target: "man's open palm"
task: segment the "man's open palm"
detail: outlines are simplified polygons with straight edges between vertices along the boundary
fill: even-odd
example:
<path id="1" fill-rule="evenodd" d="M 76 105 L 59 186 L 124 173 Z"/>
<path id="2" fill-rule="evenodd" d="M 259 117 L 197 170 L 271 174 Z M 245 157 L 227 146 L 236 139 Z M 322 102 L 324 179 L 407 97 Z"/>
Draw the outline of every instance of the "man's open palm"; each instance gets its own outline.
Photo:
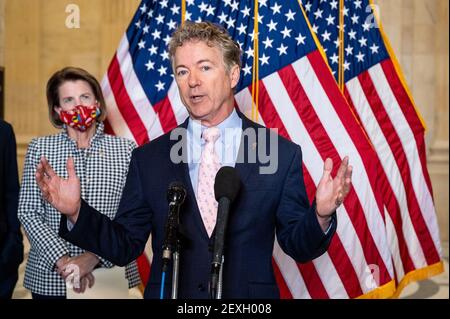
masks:
<path id="1" fill-rule="evenodd" d="M 72 158 L 68 158 L 67 165 L 68 179 L 64 179 L 58 176 L 52 168 L 45 157 L 42 157 L 39 164 L 35 175 L 36 181 L 42 193 L 44 199 L 48 201 L 53 207 L 63 214 L 73 218 L 78 215 L 78 213 L 80 206 L 80 182 L 75 171 L 74 162 Z"/>

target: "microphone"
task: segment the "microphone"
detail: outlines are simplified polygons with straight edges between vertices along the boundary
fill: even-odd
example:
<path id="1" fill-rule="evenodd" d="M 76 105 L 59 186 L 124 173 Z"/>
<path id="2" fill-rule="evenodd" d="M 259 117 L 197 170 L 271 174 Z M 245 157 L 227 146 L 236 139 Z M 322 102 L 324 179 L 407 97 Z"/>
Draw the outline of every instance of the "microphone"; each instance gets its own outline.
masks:
<path id="1" fill-rule="evenodd" d="M 182 183 L 178 182 L 172 182 L 169 186 L 167 193 L 167 200 L 169 204 L 169 208 L 168 217 L 166 224 L 165 231 L 165 236 L 163 244 L 162 265 L 162 271 L 166 272 L 174 250 L 175 244 L 176 246 L 177 233 L 179 222 L 179 213 L 180 207 L 183 203 L 185 199 L 186 195 L 186 191 Z"/>
<path id="2" fill-rule="evenodd" d="M 225 166 L 220 168 L 215 178 L 214 189 L 215 197 L 218 202 L 218 208 L 214 243 L 213 256 L 211 268 L 211 294 L 214 300 L 216 296 L 217 286 L 219 279 L 219 275 L 223 260 L 223 254 L 225 235 L 230 206 L 235 199 L 240 189 L 240 179 L 236 170 L 232 167 Z"/>

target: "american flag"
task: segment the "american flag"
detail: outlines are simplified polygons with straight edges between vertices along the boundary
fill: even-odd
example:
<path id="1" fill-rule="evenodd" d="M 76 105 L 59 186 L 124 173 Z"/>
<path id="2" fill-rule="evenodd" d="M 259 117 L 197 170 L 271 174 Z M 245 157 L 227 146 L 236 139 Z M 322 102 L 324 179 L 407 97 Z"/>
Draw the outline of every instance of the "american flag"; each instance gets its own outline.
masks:
<path id="1" fill-rule="evenodd" d="M 439 239 L 439 231 L 433 201 L 431 184 L 426 164 L 426 155 L 424 137 L 424 126 L 416 109 L 393 53 L 377 19 L 376 7 L 371 5 L 368 0 L 343 0 L 342 14 L 344 28 L 342 44 L 339 40 L 339 1 L 307 1 L 303 0 L 303 5 L 314 30 L 326 53 L 330 67 L 338 80 L 339 66 L 343 67 L 343 79 L 345 83 L 345 95 L 363 126 L 375 149 L 382 166 L 379 176 L 385 186 L 383 190 L 386 228 L 396 274 L 397 296 L 405 285 L 414 280 L 423 279 L 443 271 L 441 260 L 441 247 Z M 343 50 L 340 58 L 339 49 Z"/>
<path id="2" fill-rule="evenodd" d="M 344 204 L 338 210 L 338 228 L 327 253 L 309 263 L 299 264 L 284 254 L 276 242 L 273 253 L 273 262 L 282 298 L 328 298 L 389 297 L 395 291 L 394 272 L 385 223 L 384 204 L 380 191 L 383 187 L 377 175 L 381 164 L 371 144 L 341 92 L 314 40 L 305 15 L 297 1 L 258 0 L 259 78 L 259 103 L 255 120 L 269 128 L 277 128 L 279 133 L 301 146 L 303 151 L 303 171 L 309 197 L 311 201 L 321 176 L 325 158 L 332 158 L 336 169 L 342 158 L 348 154 L 354 167 L 353 187 Z M 181 102 L 171 69 L 167 48 L 171 33 L 181 22 L 183 9 L 185 20 L 197 21 L 208 20 L 224 26 L 242 48 L 243 69 L 235 97 L 237 107 L 250 117 L 252 113 L 252 93 L 251 89 L 254 53 L 253 49 L 255 12 L 253 1 L 226 0 L 222 1 L 205 0 L 167 1 L 143 0 L 121 41 L 102 84 L 108 106 L 108 129 L 112 133 L 130 138 L 141 144 L 148 142 L 175 127 L 186 119 L 187 113 Z M 148 271 L 147 258 L 140 257 L 141 269 Z"/>

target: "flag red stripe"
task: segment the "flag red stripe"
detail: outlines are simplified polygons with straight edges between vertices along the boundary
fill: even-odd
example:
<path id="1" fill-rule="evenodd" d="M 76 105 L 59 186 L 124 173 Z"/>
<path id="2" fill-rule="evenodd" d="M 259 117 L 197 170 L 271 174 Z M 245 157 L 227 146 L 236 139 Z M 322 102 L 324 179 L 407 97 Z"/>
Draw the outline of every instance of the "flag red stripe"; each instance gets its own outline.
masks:
<path id="1" fill-rule="evenodd" d="M 266 91 L 263 81 L 259 81 L 259 92 L 260 90 L 259 99 L 259 106 L 258 110 L 267 128 L 278 128 L 278 134 L 286 139 L 291 140 L 286 128 L 277 111 L 274 107 L 270 98 Z"/>
<path id="2" fill-rule="evenodd" d="M 407 273 L 415 269 L 415 267 L 410 256 L 404 235 L 403 230 L 403 222 L 400 211 L 400 207 L 394 192 L 390 184 L 386 175 L 386 173 L 383 168 L 378 174 L 379 180 L 381 187 L 384 191 L 382 192 L 385 205 L 392 221 L 395 229 L 398 241 L 399 249 L 402 263 L 405 273 Z M 345 93 L 348 102 L 350 106 L 355 112 L 355 114 L 358 114 L 348 91 L 345 86 Z M 377 158 L 378 156 L 377 152 L 376 154 Z"/>
<path id="3" fill-rule="evenodd" d="M 323 160 L 328 157 L 332 158 L 334 163 L 340 163 L 341 160 L 338 153 L 318 117 L 292 66 L 289 65 L 279 71 L 280 77 L 295 107 L 297 112 Z M 345 203 L 348 213 L 363 247 L 363 251 L 369 251 L 374 253 L 365 255 L 369 263 L 382 260 L 381 256 L 377 253 L 378 251 L 372 236 L 367 237 L 363 237 L 365 233 L 371 233 L 367 226 L 367 222 L 364 216 L 364 211 L 355 193 L 352 189 L 347 198 Z M 328 251 L 331 258 L 349 296 L 354 297 L 361 295 L 362 291 L 360 287 L 358 277 L 344 248 L 341 241 L 337 240 L 332 242 Z M 386 269 L 382 269 L 381 273 L 386 274 L 387 280 L 391 279 Z M 339 165 L 335 165 L 333 169 L 333 174 L 336 174 Z M 345 252 L 338 255 L 337 252 Z M 358 223 L 361 227 L 357 228 Z M 335 260 L 339 257 L 339 261 Z"/>
<path id="4" fill-rule="evenodd" d="M 266 101 L 261 99 L 267 99 L 267 95 L 263 96 L 260 94 L 260 105 L 264 105 L 264 107 L 257 109 L 262 118 L 267 128 L 278 128 L 278 134 L 286 138 L 289 138 L 287 131 L 276 110 L 272 106 L 271 108 L 267 107 Z M 272 257 L 272 261 L 274 268 L 275 275 L 280 292 L 280 299 L 294 299 L 288 287 L 285 282 L 284 278 L 281 272 L 273 258 Z M 260 82 L 260 93 L 264 88 L 263 84 L 264 83 Z M 248 88 L 251 90 L 251 87 Z"/>
<path id="5" fill-rule="evenodd" d="M 161 125 L 163 129 L 164 133 L 167 133 L 178 125 L 168 96 L 165 96 L 164 98 L 153 106 L 156 114 L 157 114 L 160 120 Z"/>
<path id="6" fill-rule="evenodd" d="M 105 119 L 104 122 L 103 121 L 105 127 L 104 128 L 104 132 L 111 135 L 116 135 L 109 122 L 108 119 Z"/>
<path id="7" fill-rule="evenodd" d="M 358 77 L 364 93 L 375 116 L 383 132 L 394 157 L 401 174 L 406 191 L 408 211 L 412 219 L 413 227 L 421 240 L 419 241 L 428 264 L 432 264 L 440 260 L 439 256 L 425 222 L 416 196 L 413 191 L 413 187 L 411 179 L 411 171 L 400 139 L 387 113 L 368 72 L 363 72 Z"/>
<path id="8" fill-rule="evenodd" d="M 392 91 L 396 97 L 399 105 L 413 132 L 422 166 L 422 171 L 430 193 L 433 194 L 432 189 L 432 185 L 427 168 L 426 156 L 426 152 L 424 140 L 424 128 L 419 118 L 415 108 L 404 87 L 399 78 L 391 59 L 381 62 L 381 66 Z"/>
<path id="9" fill-rule="evenodd" d="M 328 294 L 315 268 L 307 267 L 301 267 L 301 264 L 297 264 L 304 280 L 305 284 L 309 291 L 312 298 L 327 298 L 323 296 L 328 295 Z M 309 172 L 303 164 L 303 173 L 305 185 L 308 194 L 308 198 L 311 204 L 315 197 L 316 186 Z M 336 245 L 341 243 L 339 236 L 336 234 L 333 238 L 330 244 L 328 251 L 329 255 L 336 246 Z M 347 255 L 344 249 L 342 251 L 346 257 Z M 355 286 L 359 289 L 359 283 Z M 348 262 L 345 267 L 349 267 Z M 351 269 L 353 269 L 350 264 Z"/>
<path id="10" fill-rule="evenodd" d="M 286 129 L 266 90 L 264 83 L 260 80 L 259 87 L 259 101 L 261 106 L 258 110 L 263 120 L 267 127 L 278 128 L 278 133 L 282 136 L 290 140 L 291 139 Z M 311 296 L 316 295 L 324 296 L 328 295 L 316 270 L 312 267 L 303 268 L 299 267 L 299 271 L 301 272 L 303 278 L 307 289 Z M 304 165 L 302 165 L 305 177 L 309 185 L 306 185 L 306 189 L 311 192 L 311 188 L 315 194 L 315 185 L 309 173 Z M 317 286 L 317 290 L 313 289 Z M 319 290 L 321 286 L 323 290 Z"/>
<path id="11" fill-rule="evenodd" d="M 141 145 L 149 141 L 149 138 L 145 126 L 139 116 L 127 92 L 120 69 L 120 66 L 116 55 L 115 54 L 108 69 L 108 79 L 119 110 L 133 135 L 137 144 Z"/>
<path id="12" fill-rule="evenodd" d="M 343 283 L 348 295 L 356 297 L 362 294 L 359 284 L 358 278 L 348 256 L 345 251 L 337 235 L 332 241 L 328 250 L 328 252 L 335 268 Z M 326 292 L 320 292 L 313 287 L 323 286 L 321 280 L 316 271 L 305 273 L 313 268 L 310 267 L 299 268 L 302 272 L 302 277 L 307 279 L 305 283 L 311 296 L 315 294 L 323 296 Z M 273 105 L 273 103 L 268 94 L 263 82 L 261 82 L 259 88 L 261 105 L 260 112 L 264 109 L 274 109 L 269 113 L 273 114 L 277 114 L 277 112 Z M 289 74 L 283 74 L 282 70 L 279 72 L 285 86 L 289 86 L 290 81 L 298 81 L 295 74 L 294 74 L 295 79 L 289 79 Z M 309 188 L 316 188 L 309 173 L 306 174 Z M 272 118 L 267 121 L 264 111 L 261 115 L 266 124 L 271 123 Z M 300 103 L 311 106 L 306 96 L 306 100 L 302 99 Z M 334 262 L 334 258 L 338 257 L 336 253 L 338 251 L 340 252 L 339 263 Z M 303 165 L 303 171 L 307 171 L 306 167 Z M 293 93 L 289 89 L 287 87 L 288 93 Z M 294 72 L 290 66 L 289 66 L 284 69 L 291 68 L 292 72 Z M 346 274 L 346 278 L 343 278 L 342 274 Z M 286 130 L 284 124 L 282 129 Z M 308 128 L 307 128 L 308 132 L 312 132 Z M 314 291 L 309 291 L 311 287 Z M 339 248 L 343 250 L 334 250 Z M 285 136 L 290 139 L 289 135 Z M 300 86 L 300 82 L 296 84 Z M 295 87 L 298 89 L 297 85 Z"/>
<path id="13" fill-rule="evenodd" d="M 355 118 L 338 88 L 334 79 L 325 66 L 323 59 L 318 50 L 308 54 L 308 58 L 316 74 L 321 74 L 317 77 L 321 83 L 322 87 L 327 88 L 326 93 L 341 121 L 359 153 L 366 169 L 369 180 L 381 214 L 384 221 L 384 208 L 381 195 L 377 191 L 379 187 L 377 173 L 382 170 L 377 161 L 372 160 L 376 155 L 367 138 L 364 138 L 365 134 L 361 134 L 362 130 L 361 126 L 356 126 L 354 121 L 350 121 L 351 118 Z M 361 242 L 366 259 L 369 264 L 377 264 L 380 268 L 380 280 L 381 284 L 387 283 L 391 278 L 384 261 L 379 252 L 370 231 L 362 208 L 352 187 L 345 202 L 345 207 Z M 301 115 L 305 111 L 301 109 L 298 114 L 303 117 L 306 115 Z M 311 125 L 308 120 L 304 120 L 305 125 Z M 348 205 L 348 203 L 354 203 L 354 205 Z M 337 151 L 332 147 L 333 152 Z"/>
<path id="14" fill-rule="evenodd" d="M 348 91 L 346 87 L 344 85 L 344 92 L 343 94 L 348 104 L 349 105 L 352 112 L 357 120 L 358 124 L 362 126 L 363 126 L 362 121 L 352 101 L 351 96 L 350 96 Z"/>
<path id="15" fill-rule="evenodd" d="M 302 264 L 297 263 L 297 266 L 302 275 L 305 284 L 312 299 L 329 299 L 329 296 L 327 292 L 315 267 L 314 263 L 312 261 Z"/>
<path id="16" fill-rule="evenodd" d="M 143 253 L 136 259 L 139 273 L 142 283 L 142 284 L 146 287 L 150 275 L 151 265 L 145 253 Z"/>
<path id="17" fill-rule="evenodd" d="M 348 287 L 344 285 L 346 291 L 350 298 L 354 298 L 363 294 L 355 271 L 338 235 L 336 234 L 333 238 L 327 251 L 334 265 L 339 264 L 346 265 L 341 268 L 349 269 L 349 271 L 342 271 L 338 273 L 343 283 L 348 282 L 355 282 L 358 284 Z M 316 278 L 315 275 L 310 273 L 316 269 L 303 269 L 299 268 L 305 283 L 312 298 L 323 298 L 324 293 L 319 290 L 322 286 L 328 296 L 321 280 Z M 304 180 L 310 202 L 314 199 L 315 195 L 316 187 L 312 178 L 306 168 L 303 167 Z M 309 291 L 314 290 L 315 285 L 319 291 Z"/>
<path id="18" fill-rule="evenodd" d="M 377 175 L 380 169 L 379 162 L 371 159 L 375 156 L 374 150 L 368 138 L 365 134 L 361 126 L 355 124 L 355 121 L 348 119 L 355 119 L 356 117 L 349 107 L 329 70 L 323 62 L 323 58 L 317 50 L 307 55 L 307 56 L 316 74 L 321 75 L 317 77 L 323 88 L 328 88 L 325 91 L 335 110 L 352 141 L 360 155 L 372 188 L 374 190 L 379 189 Z M 374 192 L 379 210 L 382 215 L 384 215 L 383 201 L 381 196 L 376 192 Z"/>
<path id="19" fill-rule="evenodd" d="M 305 264 L 297 264 L 298 268 L 302 275 L 305 284 L 312 299 L 318 298 L 321 299 L 330 298 L 327 292 L 313 263 L 309 262 Z M 302 165 L 302 169 L 304 178 L 305 186 L 307 193 L 310 204 L 314 200 L 316 189 L 316 187 L 312 178 L 305 166 L 306 165 Z M 338 235 L 335 235 L 332 241 L 333 242 L 336 237 L 339 241 Z"/>

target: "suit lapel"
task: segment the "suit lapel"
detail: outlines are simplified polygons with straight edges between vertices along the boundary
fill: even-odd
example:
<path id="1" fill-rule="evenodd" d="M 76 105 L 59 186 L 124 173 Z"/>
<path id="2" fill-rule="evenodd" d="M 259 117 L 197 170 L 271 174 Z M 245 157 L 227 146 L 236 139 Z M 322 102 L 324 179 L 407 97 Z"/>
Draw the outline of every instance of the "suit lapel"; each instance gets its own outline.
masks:
<path id="1" fill-rule="evenodd" d="M 257 152 L 258 130 L 256 125 L 251 121 L 244 116 L 240 111 L 236 109 L 238 114 L 242 120 L 242 130 L 243 130 L 240 143 L 237 161 L 236 162 L 235 168 L 238 172 L 242 184 L 245 182 L 252 172 L 256 169 L 258 160 L 257 159 Z M 251 129 L 255 130 L 256 141 L 250 141 L 245 138 L 245 133 L 247 129 Z M 253 159 L 254 158 L 257 160 L 253 163 L 250 162 L 249 159 Z"/>

